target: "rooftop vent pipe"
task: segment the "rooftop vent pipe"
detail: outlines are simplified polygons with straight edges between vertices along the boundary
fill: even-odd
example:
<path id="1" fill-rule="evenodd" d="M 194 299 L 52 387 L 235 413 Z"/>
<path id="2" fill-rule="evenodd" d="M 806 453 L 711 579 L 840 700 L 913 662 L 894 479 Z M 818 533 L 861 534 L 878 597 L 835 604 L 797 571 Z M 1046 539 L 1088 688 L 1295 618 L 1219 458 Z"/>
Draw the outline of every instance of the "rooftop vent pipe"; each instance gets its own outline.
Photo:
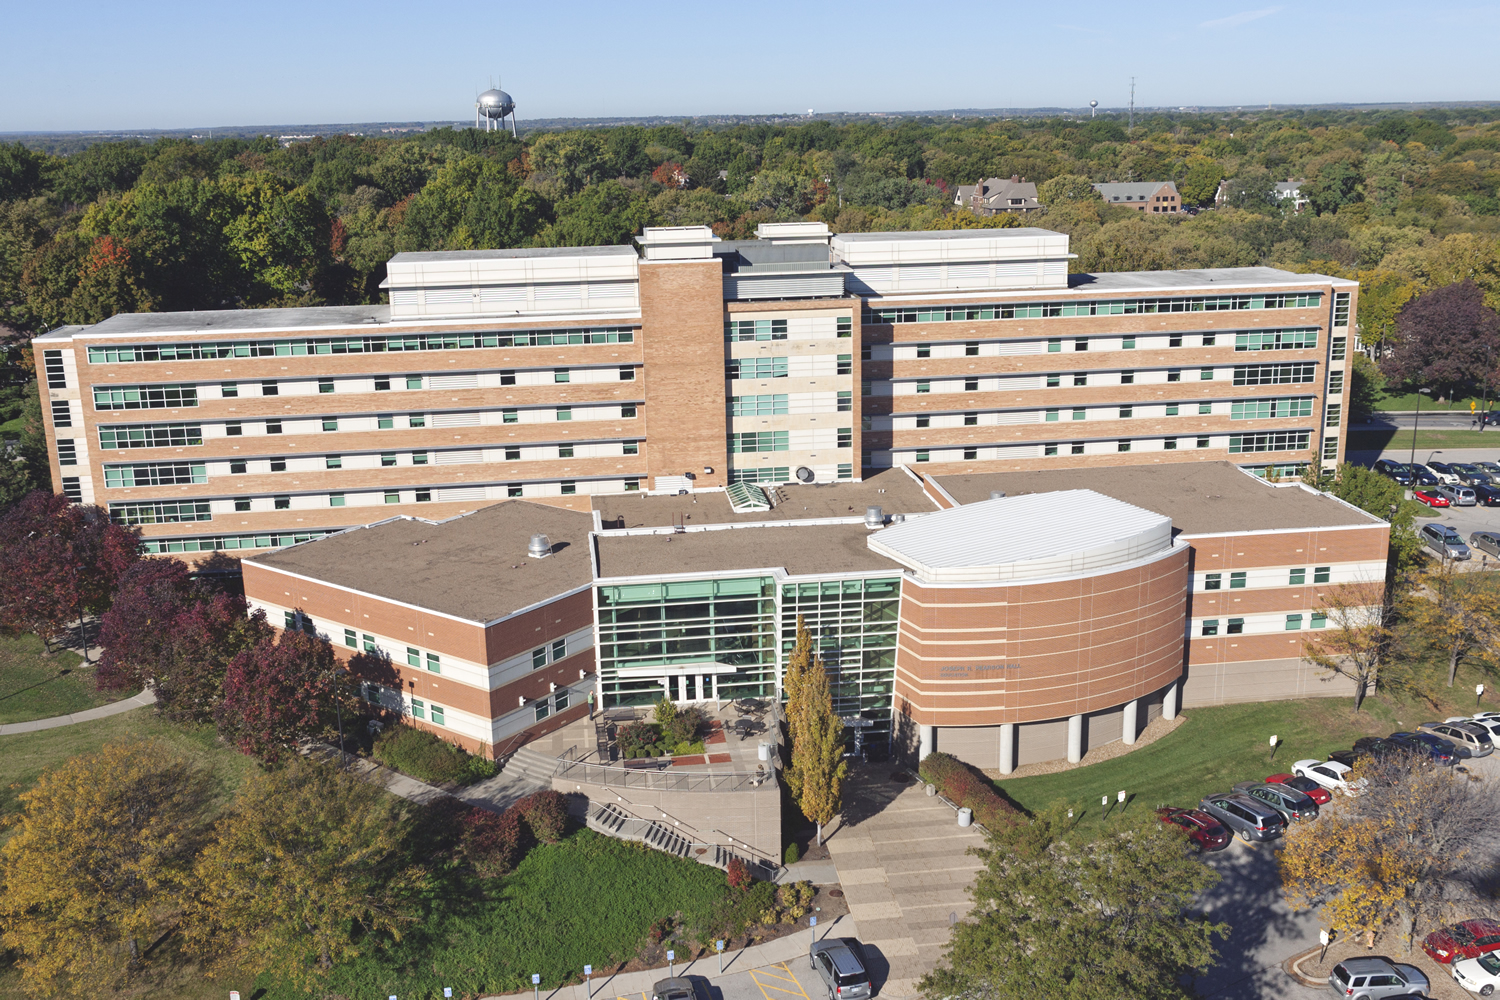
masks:
<path id="1" fill-rule="evenodd" d="M 905 514 L 897 513 L 891 516 L 892 525 L 901 524 L 905 522 Z"/>
<path id="2" fill-rule="evenodd" d="M 1005 491 L 997 490 L 991 490 L 989 499 L 993 500 L 1007 497 Z"/>
<path id="3" fill-rule="evenodd" d="M 867 506 L 864 521 L 866 528 L 872 530 L 881 528 L 884 524 L 883 508 L 880 506 Z"/>
<path id="4" fill-rule="evenodd" d="M 552 554 L 552 547 L 548 536 L 544 534 L 533 534 L 530 539 L 527 552 L 529 557 L 539 559 L 546 558 Z"/>

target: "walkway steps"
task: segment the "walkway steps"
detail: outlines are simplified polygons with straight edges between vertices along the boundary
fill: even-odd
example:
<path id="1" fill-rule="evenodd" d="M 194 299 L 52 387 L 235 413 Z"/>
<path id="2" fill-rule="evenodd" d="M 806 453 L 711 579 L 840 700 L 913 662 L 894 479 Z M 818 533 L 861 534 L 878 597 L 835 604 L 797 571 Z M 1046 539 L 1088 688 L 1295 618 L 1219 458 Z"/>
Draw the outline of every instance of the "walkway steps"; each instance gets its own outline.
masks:
<path id="1" fill-rule="evenodd" d="M 588 828 L 617 839 L 640 842 L 659 851 L 725 870 L 732 859 L 738 858 L 755 877 L 771 881 L 777 874 L 756 861 L 742 856 L 721 845 L 709 844 L 697 844 L 679 834 L 676 829 L 654 820 L 643 819 L 630 814 L 613 803 L 605 803 L 592 808 L 585 819 Z M 701 847 L 705 853 L 697 853 Z"/>

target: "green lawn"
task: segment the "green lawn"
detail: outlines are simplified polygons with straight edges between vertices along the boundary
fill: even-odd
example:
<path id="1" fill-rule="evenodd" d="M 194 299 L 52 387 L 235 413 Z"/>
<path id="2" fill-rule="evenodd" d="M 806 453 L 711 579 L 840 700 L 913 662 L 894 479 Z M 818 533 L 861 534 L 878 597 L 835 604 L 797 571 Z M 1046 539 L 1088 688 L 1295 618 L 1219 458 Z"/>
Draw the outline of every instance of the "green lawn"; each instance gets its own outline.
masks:
<path id="1" fill-rule="evenodd" d="M 37 636 L 28 634 L 12 638 L 0 636 L 0 724 L 12 723 L 69 714 L 98 706 L 135 694 L 138 690 L 99 693 L 95 690 L 92 667 L 83 664 L 79 656 L 65 649 L 43 657 L 43 644 Z"/>
<path id="2" fill-rule="evenodd" d="M 1500 427 L 1483 432 L 1467 430 L 1418 430 L 1416 434 L 1417 461 L 1422 461 L 1430 450 L 1452 448 L 1482 448 L 1500 450 Z M 1387 450 L 1402 452 L 1412 447 L 1412 429 L 1389 429 L 1385 430 L 1349 430 L 1347 450 L 1379 452 Z"/>
<path id="3" fill-rule="evenodd" d="M 1421 404 L 1423 413 L 1429 410 L 1444 411 L 1468 411 L 1471 399 L 1475 404 L 1476 409 L 1484 407 L 1487 401 L 1479 394 L 1472 396 L 1461 396 L 1455 400 L 1434 401 L 1432 396 L 1423 394 Z M 1400 395 L 1384 395 L 1374 404 L 1375 410 L 1402 412 L 1417 410 L 1417 393 L 1408 393 Z M 1496 396 L 1492 392 L 1488 399 L 1488 406 L 1496 407 Z"/>

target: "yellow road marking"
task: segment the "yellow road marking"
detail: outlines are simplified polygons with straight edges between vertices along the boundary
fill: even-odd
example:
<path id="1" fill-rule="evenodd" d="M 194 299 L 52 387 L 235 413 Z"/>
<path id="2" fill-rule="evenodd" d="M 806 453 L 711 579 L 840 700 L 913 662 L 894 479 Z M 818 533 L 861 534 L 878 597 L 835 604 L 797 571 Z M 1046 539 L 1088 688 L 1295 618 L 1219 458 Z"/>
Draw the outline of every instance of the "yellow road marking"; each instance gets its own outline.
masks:
<path id="1" fill-rule="evenodd" d="M 761 991 L 765 1000 L 780 1000 L 767 992 L 768 989 L 790 996 L 799 996 L 806 1000 L 811 999 L 802 987 L 787 963 L 781 963 L 773 967 L 779 969 L 786 973 L 785 977 L 763 970 L 751 970 L 750 974 L 753 981 Z M 792 989 L 770 983 L 762 982 L 760 976 L 791 984 L 796 987 L 795 993 Z"/>

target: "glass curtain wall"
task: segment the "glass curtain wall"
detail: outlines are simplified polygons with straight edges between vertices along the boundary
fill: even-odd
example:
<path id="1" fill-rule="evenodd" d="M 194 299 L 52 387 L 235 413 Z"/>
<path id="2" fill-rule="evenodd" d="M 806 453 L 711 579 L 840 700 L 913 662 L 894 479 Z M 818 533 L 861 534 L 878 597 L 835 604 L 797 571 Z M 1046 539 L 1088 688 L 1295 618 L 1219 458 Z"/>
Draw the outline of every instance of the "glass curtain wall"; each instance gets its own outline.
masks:
<path id="1" fill-rule="evenodd" d="M 718 674 L 719 698 L 772 697 L 776 692 L 776 607 L 774 579 L 755 577 L 598 587 L 599 623 L 598 644 L 604 707 L 646 705 L 660 698 L 664 690 L 657 675 L 620 677 L 620 669 L 648 667 L 681 667 L 694 664 L 722 664 L 736 667 L 733 673 Z M 711 692 L 697 693 L 697 698 L 711 698 Z"/>
<path id="2" fill-rule="evenodd" d="M 795 647 L 798 615 L 802 616 L 829 673 L 835 712 L 841 716 L 861 715 L 876 723 L 866 736 L 885 739 L 890 729 L 900 589 L 899 577 L 784 584 L 781 589 L 781 656 L 783 665 Z"/>

